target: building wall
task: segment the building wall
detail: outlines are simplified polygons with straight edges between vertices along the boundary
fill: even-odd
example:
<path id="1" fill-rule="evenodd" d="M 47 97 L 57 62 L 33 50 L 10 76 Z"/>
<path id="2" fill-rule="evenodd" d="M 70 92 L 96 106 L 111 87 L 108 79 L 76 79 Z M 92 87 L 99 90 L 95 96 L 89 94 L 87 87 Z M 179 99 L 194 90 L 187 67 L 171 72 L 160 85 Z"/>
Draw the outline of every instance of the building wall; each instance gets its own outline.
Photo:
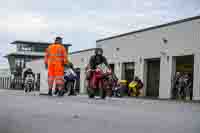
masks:
<path id="1" fill-rule="evenodd" d="M 145 63 L 144 59 L 157 58 L 161 59 L 160 81 L 159 98 L 169 98 L 170 96 L 171 82 L 174 71 L 173 64 L 173 56 L 191 55 L 191 54 L 195 55 L 196 62 L 195 63 L 194 72 L 198 72 L 194 74 L 194 89 L 196 93 L 194 94 L 196 98 L 200 98 L 200 88 L 198 75 L 200 75 L 199 68 L 199 63 L 198 63 L 200 47 L 200 19 L 197 20 L 193 20 L 156 29 L 140 32 L 103 41 L 97 42 L 97 47 L 101 47 L 104 49 L 104 53 L 110 62 L 114 62 L 117 67 L 115 71 L 120 78 L 121 74 L 121 68 L 120 64 L 123 62 L 135 62 L 135 74 L 145 81 Z M 167 43 L 164 43 L 163 39 L 167 40 Z"/>
<path id="2" fill-rule="evenodd" d="M 138 33 L 133 34 L 124 36 L 117 38 L 112 39 L 99 42 L 97 42 L 97 47 L 101 45 L 103 49 L 104 47 L 104 52 L 106 56 L 110 56 L 109 57 L 112 62 L 115 55 L 118 55 L 118 61 L 129 60 L 137 60 L 137 57 L 142 56 L 140 57 L 147 58 L 160 57 L 161 55 L 160 51 L 161 52 L 166 51 L 168 55 L 172 56 L 185 54 L 189 54 L 193 53 L 196 49 L 200 49 L 199 40 L 200 42 L 200 20 L 193 20 L 195 21 L 191 21 L 179 24 L 156 29 Z M 168 39 L 168 43 L 165 45 L 162 40 L 164 38 Z M 116 48 L 120 48 L 120 52 L 117 52 Z"/>
<path id="3" fill-rule="evenodd" d="M 92 50 L 90 51 L 86 51 L 73 54 L 71 54 L 70 53 L 69 58 L 72 62 L 75 67 L 83 68 L 87 67 L 86 66 L 89 62 L 90 56 L 94 55 L 94 51 Z"/>

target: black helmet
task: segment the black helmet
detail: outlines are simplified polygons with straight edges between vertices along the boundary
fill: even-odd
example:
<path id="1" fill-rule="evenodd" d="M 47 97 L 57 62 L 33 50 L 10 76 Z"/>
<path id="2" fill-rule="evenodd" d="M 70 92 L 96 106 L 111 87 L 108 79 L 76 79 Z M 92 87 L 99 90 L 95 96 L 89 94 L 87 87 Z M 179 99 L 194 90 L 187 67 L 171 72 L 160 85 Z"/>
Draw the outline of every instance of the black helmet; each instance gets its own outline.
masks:
<path id="1" fill-rule="evenodd" d="M 55 42 L 55 43 L 59 43 L 62 44 L 62 38 L 60 37 L 56 37 Z"/>
<path id="2" fill-rule="evenodd" d="M 101 48 L 96 48 L 95 51 L 95 55 L 103 55 L 103 49 Z"/>
<path id="3" fill-rule="evenodd" d="M 55 40 L 58 41 L 62 40 L 62 38 L 58 36 L 58 38 L 57 36 Z"/>

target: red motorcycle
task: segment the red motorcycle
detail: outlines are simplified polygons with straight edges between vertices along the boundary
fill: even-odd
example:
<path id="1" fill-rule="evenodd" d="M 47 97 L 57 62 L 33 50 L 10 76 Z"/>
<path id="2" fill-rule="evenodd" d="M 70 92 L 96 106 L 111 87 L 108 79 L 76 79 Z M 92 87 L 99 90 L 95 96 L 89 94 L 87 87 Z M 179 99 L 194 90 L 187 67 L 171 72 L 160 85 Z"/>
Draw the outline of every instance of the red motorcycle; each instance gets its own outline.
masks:
<path id="1" fill-rule="evenodd" d="M 112 73 L 110 69 L 106 68 L 108 69 L 103 69 L 100 67 L 96 67 L 98 68 L 94 70 L 88 69 L 86 73 L 87 77 L 89 77 L 88 80 L 88 84 L 87 89 L 89 98 L 94 98 L 97 91 L 99 91 L 100 95 L 100 96 L 103 100 L 106 96 L 110 86 L 109 85 L 109 78 Z"/>

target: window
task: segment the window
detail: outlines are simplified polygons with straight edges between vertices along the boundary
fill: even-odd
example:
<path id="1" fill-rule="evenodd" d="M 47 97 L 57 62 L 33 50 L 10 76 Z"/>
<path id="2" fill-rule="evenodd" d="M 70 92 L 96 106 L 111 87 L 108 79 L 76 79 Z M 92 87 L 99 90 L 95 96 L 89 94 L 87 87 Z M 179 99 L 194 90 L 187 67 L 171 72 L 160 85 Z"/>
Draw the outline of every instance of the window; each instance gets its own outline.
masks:
<path id="1" fill-rule="evenodd" d="M 31 58 L 25 58 L 25 62 L 30 62 L 31 60 Z"/>
<path id="2" fill-rule="evenodd" d="M 17 58 L 19 59 L 15 59 L 15 65 L 18 66 L 23 66 L 25 62 L 26 61 L 22 58 L 23 59 Z"/>
<path id="3" fill-rule="evenodd" d="M 37 52 L 45 52 L 46 47 L 37 46 L 39 47 L 34 47 L 34 51 Z"/>
<path id="4" fill-rule="evenodd" d="M 15 65 L 19 66 L 20 64 L 20 60 L 19 59 L 15 59 Z"/>
<path id="5" fill-rule="evenodd" d="M 22 44 L 17 44 L 17 51 L 22 51 Z"/>
<path id="6" fill-rule="evenodd" d="M 22 51 L 32 51 L 32 48 L 30 47 L 22 47 Z"/>
<path id="7" fill-rule="evenodd" d="M 122 75 L 122 79 L 127 80 L 129 82 L 133 80 L 134 78 L 135 67 L 134 62 L 126 62 L 128 63 L 123 63 L 122 70 L 123 68 Z"/>

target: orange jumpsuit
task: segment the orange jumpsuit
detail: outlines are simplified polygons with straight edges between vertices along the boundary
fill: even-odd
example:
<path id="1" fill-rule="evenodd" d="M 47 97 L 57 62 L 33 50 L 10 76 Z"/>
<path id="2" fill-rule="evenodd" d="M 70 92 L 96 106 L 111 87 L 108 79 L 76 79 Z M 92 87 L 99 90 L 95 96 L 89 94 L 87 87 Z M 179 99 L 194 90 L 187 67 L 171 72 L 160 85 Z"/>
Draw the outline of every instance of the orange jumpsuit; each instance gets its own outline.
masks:
<path id="1" fill-rule="evenodd" d="M 64 46 L 60 44 L 52 44 L 46 49 L 45 58 L 45 64 L 49 65 L 48 66 L 48 83 L 50 87 L 49 89 L 52 89 L 54 81 L 55 81 L 56 85 L 64 85 L 64 65 L 68 63 L 68 50 L 66 50 Z"/>

